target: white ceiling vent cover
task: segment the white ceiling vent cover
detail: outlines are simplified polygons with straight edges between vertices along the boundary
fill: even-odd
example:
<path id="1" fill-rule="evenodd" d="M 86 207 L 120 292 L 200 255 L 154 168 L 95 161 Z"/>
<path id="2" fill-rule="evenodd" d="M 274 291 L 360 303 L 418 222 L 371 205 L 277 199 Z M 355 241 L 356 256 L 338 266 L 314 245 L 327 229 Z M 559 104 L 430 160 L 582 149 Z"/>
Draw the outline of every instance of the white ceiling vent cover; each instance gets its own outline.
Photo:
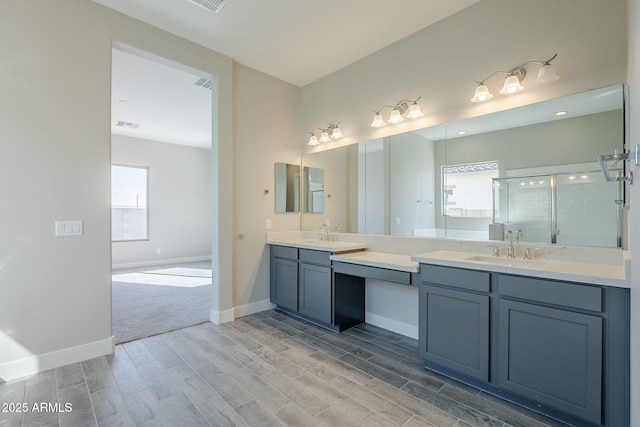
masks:
<path id="1" fill-rule="evenodd" d="M 207 89 L 212 89 L 213 84 L 212 80 L 204 78 L 205 77 L 199 77 L 193 84 L 200 87 Z"/>
<path id="2" fill-rule="evenodd" d="M 206 9 L 215 13 L 217 13 L 225 6 L 228 1 L 229 0 L 189 0 L 192 2 L 197 4 Z"/>
<path id="3" fill-rule="evenodd" d="M 138 129 L 140 126 L 140 124 L 124 121 L 118 121 L 114 124 L 118 127 L 126 128 L 131 129 Z"/>

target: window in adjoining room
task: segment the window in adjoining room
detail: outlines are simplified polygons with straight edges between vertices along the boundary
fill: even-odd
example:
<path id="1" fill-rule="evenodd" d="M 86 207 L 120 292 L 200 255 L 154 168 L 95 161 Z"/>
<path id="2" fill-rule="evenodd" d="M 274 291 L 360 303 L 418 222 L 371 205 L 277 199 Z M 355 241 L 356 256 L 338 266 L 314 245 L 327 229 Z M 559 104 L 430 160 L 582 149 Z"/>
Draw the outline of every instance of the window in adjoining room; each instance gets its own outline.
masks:
<path id="1" fill-rule="evenodd" d="M 148 239 L 148 167 L 139 166 L 112 165 L 111 169 L 112 217 L 112 241 L 131 241 Z"/>

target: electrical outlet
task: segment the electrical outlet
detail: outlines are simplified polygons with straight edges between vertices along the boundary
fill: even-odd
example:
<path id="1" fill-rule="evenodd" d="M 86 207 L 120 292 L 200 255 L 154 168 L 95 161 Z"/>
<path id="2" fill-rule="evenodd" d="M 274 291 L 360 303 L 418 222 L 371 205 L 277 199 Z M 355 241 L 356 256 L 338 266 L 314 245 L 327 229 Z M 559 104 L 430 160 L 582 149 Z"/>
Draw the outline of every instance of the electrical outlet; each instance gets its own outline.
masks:
<path id="1" fill-rule="evenodd" d="M 266 219 L 266 225 L 265 223 L 266 229 L 271 229 L 272 224 L 271 219 Z"/>

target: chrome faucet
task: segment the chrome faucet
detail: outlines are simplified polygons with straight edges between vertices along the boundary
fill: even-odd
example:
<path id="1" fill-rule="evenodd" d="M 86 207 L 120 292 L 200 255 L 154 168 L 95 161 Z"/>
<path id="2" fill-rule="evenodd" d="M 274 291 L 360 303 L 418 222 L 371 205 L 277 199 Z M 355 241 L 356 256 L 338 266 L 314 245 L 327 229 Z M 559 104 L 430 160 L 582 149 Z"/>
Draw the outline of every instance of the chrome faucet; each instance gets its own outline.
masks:
<path id="1" fill-rule="evenodd" d="M 505 236 L 508 241 L 509 244 L 507 252 L 507 258 L 515 258 L 515 249 L 513 245 L 513 233 L 510 229 L 509 231 L 507 231 Z"/>
<path id="2" fill-rule="evenodd" d="M 322 235 L 319 237 L 321 237 L 321 241 L 326 241 L 326 242 L 330 241 L 330 231 L 329 226 L 325 224 L 321 224 L 319 228 L 320 230 L 324 230 Z"/>

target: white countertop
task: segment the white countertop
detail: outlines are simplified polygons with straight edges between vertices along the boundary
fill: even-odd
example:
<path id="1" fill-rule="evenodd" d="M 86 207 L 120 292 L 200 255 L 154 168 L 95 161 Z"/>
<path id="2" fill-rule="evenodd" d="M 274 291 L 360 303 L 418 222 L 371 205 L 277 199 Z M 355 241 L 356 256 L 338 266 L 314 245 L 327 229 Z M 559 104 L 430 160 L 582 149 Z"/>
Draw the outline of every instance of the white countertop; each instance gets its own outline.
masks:
<path id="1" fill-rule="evenodd" d="M 623 265 L 603 264 L 592 262 L 579 262 L 539 258 L 532 260 L 517 259 L 512 261 L 505 257 L 493 258 L 489 255 L 458 251 L 438 250 L 412 256 L 411 259 L 416 262 L 437 265 L 523 275 L 544 278 L 570 281 L 627 288 L 630 288 L 629 272 L 630 268 L 630 259 L 625 259 Z"/>
<path id="2" fill-rule="evenodd" d="M 268 238 L 266 243 L 269 244 L 315 250 L 325 251 L 333 253 L 340 253 L 367 249 L 368 245 L 365 243 L 361 243 L 337 240 L 339 241 L 324 241 L 294 237 L 290 238 L 283 237 L 281 238 Z"/>
<path id="3" fill-rule="evenodd" d="M 419 271 L 419 263 L 411 260 L 411 256 L 391 253 L 364 251 L 359 252 L 349 253 L 337 255 L 332 255 L 329 259 L 336 261 L 367 266 L 416 273 Z"/>

